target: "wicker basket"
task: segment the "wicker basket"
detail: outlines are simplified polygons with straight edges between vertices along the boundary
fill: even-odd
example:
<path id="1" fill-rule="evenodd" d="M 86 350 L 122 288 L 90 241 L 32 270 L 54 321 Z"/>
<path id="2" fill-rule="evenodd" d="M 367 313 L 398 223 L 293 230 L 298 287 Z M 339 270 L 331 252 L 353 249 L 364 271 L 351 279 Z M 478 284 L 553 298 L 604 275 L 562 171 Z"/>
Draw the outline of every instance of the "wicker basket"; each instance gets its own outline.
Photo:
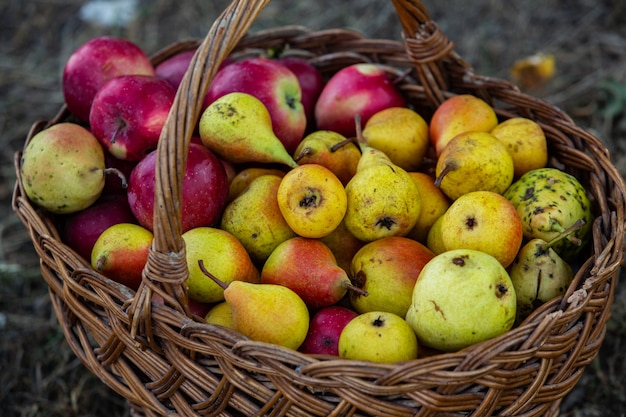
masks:
<path id="1" fill-rule="evenodd" d="M 557 416 L 561 400 L 574 387 L 586 366 L 596 357 L 602 343 L 623 255 L 625 185 L 600 140 L 575 125 L 567 115 L 550 104 L 524 94 L 508 82 L 479 75 L 453 51 L 453 47 L 418 0 L 392 0 L 404 30 L 405 42 L 366 39 L 356 32 L 340 29 L 315 32 L 293 26 L 248 35 L 248 29 L 268 0 L 236 0 L 214 24 L 205 39 L 180 42 L 157 53 L 152 59 L 155 64 L 180 51 L 200 47 L 180 88 L 158 147 L 155 237 L 142 284 L 137 293 L 97 274 L 88 263 L 61 242 L 52 217 L 29 202 L 18 180 L 12 206 L 30 234 L 41 261 L 41 273 L 49 285 L 52 302 L 68 343 L 86 367 L 126 400 L 137 415 L 406 416 Z M 273 345 L 250 341 L 234 331 L 206 324 L 188 312 L 184 283 L 187 272 L 181 235 L 180 188 L 188 144 L 197 121 L 203 96 L 220 62 L 230 53 L 257 54 L 273 46 L 312 61 L 326 76 L 352 63 L 379 62 L 396 78 L 405 97 L 427 118 L 446 97 L 467 92 L 490 102 L 502 120 L 519 115 L 539 122 L 549 138 L 550 164 L 573 174 L 589 189 L 596 213 L 591 248 L 565 295 L 541 306 L 525 322 L 501 336 L 454 353 L 431 356 L 399 364 L 378 364 L 307 355 Z M 34 123 L 26 141 L 45 127 L 70 117 L 65 107 L 51 121 Z M 162 296 L 166 304 L 150 303 L 155 292 Z M 14 161 L 19 179 L 20 153 Z"/>

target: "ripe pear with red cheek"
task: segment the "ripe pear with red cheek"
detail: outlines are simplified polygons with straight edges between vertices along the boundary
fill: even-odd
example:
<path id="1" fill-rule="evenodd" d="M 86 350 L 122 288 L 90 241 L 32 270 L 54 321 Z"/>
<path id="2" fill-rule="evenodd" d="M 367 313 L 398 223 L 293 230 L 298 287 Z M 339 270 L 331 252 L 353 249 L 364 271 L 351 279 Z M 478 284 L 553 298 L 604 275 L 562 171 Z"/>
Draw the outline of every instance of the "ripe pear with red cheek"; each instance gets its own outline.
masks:
<path id="1" fill-rule="evenodd" d="M 339 267 L 330 249 L 319 240 L 300 237 L 296 237 L 285 241 L 278 245 L 270 255 L 263 266 L 261 274 L 261 282 L 267 284 L 276 284 L 286 286 L 298 294 L 310 308 L 315 309 L 332 305 L 336 303 L 344 297 L 347 291 L 353 289 L 346 271 Z"/>

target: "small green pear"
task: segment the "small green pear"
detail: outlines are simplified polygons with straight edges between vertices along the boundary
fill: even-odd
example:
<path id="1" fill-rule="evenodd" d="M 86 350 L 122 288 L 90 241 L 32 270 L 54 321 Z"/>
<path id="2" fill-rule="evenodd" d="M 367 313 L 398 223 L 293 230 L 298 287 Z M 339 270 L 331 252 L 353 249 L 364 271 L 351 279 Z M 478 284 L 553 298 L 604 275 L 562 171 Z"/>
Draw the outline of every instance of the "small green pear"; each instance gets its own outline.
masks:
<path id="1" fill-rule="evenodd" d="M 226 161 L 233 163 L 258 162 L 284 164 L 292 168 L 298 165 L 289 154 L 282 143 L 274 133 L 270 114 L 262 101 L 249 94 L 241 92 L 233 92 L 225 95 L 212 102 L 202 113 L 199 123 L 199 132 L 202 143 Z"/>
<path id="2" fill-rule="evenodd" d="M 584 220 L 584 225 L 552 246 L 552 249 L 568 262 L 574 260 L 584 247 L 591 237 L 591 229 L 593 218 L 591 203 L 584 187 L 576 178 L 569 174 L 556 168 L 547 167 L 529 171 L 507 189 L 503 195 L 513 203 L 522 219 L 525 239 L 540 238 L 549 242 L 580 219 Z"/>
<path id="3" fill-rule="evenodd" d="M 281 285 L 257 283 L 250 283 L 242 281 L 233 281 L 227 285 L 205 270 L 203 263 L 199 261 L 200 268 L 211 278 L 223 287 L 225 300 L 231 308 L 232 314 L 232 322 L 235 330 L 252 340 L 274 344 L 297 350 L 304 341 L 308 332 L 310 318 L 308 309 L 305 303 L 293 290 Z"/>
<path id="4" fill-rule="evenodd" d="M 362 152 L 355 174 L 345 187 L 347 196 L 347 209 L 344 220 L 347 228 L 357 238 L 366 242 L 389 236 L 404 236 L 412 230 L 417 221 L 421 208 L 421 201 L 418 187 L 408 172 L 393 163 L 383 152 L 368 145 L 364 140 L 361 134 L 358 119 L 357 122 L 357 139 Z"/>

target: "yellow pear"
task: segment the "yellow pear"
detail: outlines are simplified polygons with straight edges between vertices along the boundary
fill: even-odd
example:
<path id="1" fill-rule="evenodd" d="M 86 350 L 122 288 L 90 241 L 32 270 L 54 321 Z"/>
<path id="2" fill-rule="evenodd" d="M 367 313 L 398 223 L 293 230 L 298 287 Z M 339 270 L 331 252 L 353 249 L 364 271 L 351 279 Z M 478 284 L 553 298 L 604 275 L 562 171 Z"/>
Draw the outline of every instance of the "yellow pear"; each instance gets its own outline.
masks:
<path id="1" fill-rule="evenodd" d="M 404 236 L 414 227 L 421 210 L 421 201 L 418 188 L 408 172 L 396 165 L 381 151 L 368 145 L 364 140 L 360 132 L 359 121 L 357 121 L 357 136 L 362 155 L 359 161 L 356 174 L 345 187 L 347 198 L 347 209 L 345 217 L 345 224 L 348 229 L 355 237 L 366 242 L 389 236 Z"/>
<path id="2" fill-rule="evenodd" d="M 319 239 L 331 250 L 335 257 L 338 265 L 347 272 L 349 272 L 353 256 L 357 253 L 359 249 L 365 245 L 365 242 L 358 239 L 349 231 L 345 225 L 345 221 L 342 221 L 331 233 Z"/>
<path id="3" fill-rule="evenodd" d="M 505 145 L 488 132 L 466 132 L 458 135 L 452 139 L 442 151 L 438 158 L 435 171 L 436 177 L 435 183 L 449 198 L 453 200 L 468 192 L 481 190 L 492 191 L 500 194 L 504 193 L 513 181 L 514 169 L 513 160 Z"/>
<path id="4" fill-rule="evenodd" d="M 247 167 L 236 173 L 229 183 L 229 202 L 233 200 L 243 192 L 243 191 L 250 183 L 254 179 L 262 175 L 275 175 L 280 177 L 284 176 L 285 172 L 277 168 L 261 167 Z"/>
<path id="5" fill-rule="evenodd" d="M 440 216 L 433 224 L 430 229 L 428 233 L 426 241 L 426 245 L 433 253 L 438 254 L 445 252 L 447 250 L 443 242 L 442 235 L 442 231 L 441 227 L 443 223 L 443 216 Z"/>
<path id="6" fill-rule="evenodd" d="M 418 187 L 421 199 L 421 207 L 420 214 L 414 227 L 406 236 L 422 243 L 426 243 L 428 233 L 436 220 L 443 215 L 450 205 L 448 197 L 442 192 L 440 188 L 435 185 L 433 177 L 423 172 L 409 172 L 409 173 Z"/>
<path id="7" fill-rule="evenodd" d="M 536 122 L 530 119 L 521 117 L 516 117 L 501 122 L 489 132 L 507 146 L 507 148 L 513 159 L 514 169 L 514 178 L 520 178 L 522 175 L 531 170 L 545 167 L 548 161 L 548 152 L 545 134 L 541 126 Z"/>
<path id="8" fill-rule="evenodd" d="M 384 152 L 392 162 L 407 171 L 414 171 L 421 166 L 430 144 L 429 140 L 428 123 L 415 111 L 406 107 L 390 107 L 377 112 L 367 120 L 362 133 L 367 144 Z"/>
<path id="9" fill-rule="evenodd" d="M 221 302 L 216 304 L 208 310 L 204 318 L 206 323 L 219 325 L 225 327 L 235 330 L 233 319 L 232 310 L 230 306 L 225 300 Z"/>
<path id="10" fill-rule="evenodd" d="M 199 132 L 202 143 L 223 159 L 232 163 L 256 162 L 273 163 L 279 163 L 292 167 L 298 166 L 274 132 L 270 114 L 263 102 L 252 95 L 241 92 L 233 92 L 225 95 L 212 102 L 202 113 L 199 123 Z"/>
<path id="11" fill-rule="evenodd" d="M 347 207 L 347 197 L 344 187 L 338 178 L 327 168 L 318 164 L 303 164 L 287 172 L 278 186 L 277 199 L 280 210 L 285 220 L 294 232 L 303 237 L 312 238 L 321 238 L 331 233 L 343 220 Z"/>
<path id="12" fill-rule="evenodd" d="M 252 181 L 246 189 L 236 198 L 226 206 L 221 219 L 220 228 L 227 231 L 236 237 L 246 249 L 252 259 L 257 265 L 262 264 L 276 247 L 285 240 L 297 236 L 287 223 L 281 213 L 277 199 L 278 188 L 282 180 L 281 176 L 271 175 L 262 175 Z"/>

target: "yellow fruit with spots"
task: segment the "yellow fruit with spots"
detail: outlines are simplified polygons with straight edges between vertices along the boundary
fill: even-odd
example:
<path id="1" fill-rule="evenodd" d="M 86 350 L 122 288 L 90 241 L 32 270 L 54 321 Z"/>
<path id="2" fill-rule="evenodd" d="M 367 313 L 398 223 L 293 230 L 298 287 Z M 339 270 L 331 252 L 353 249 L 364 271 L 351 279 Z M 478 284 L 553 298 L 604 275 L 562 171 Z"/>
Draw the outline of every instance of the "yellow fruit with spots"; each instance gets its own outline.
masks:
<path id="1" fill-rule="evenodd" d="M 513 159 L 514 169 L 514 178 L 519 178 L 528 171 L 545 167 L 548 161 L 548 153 L 546 137 L 542 128 L 538 123 L 530 119 L 519 117 L 509 119 L 498 124 L 490 133 L 502 142 L 507 148 Z"/>

